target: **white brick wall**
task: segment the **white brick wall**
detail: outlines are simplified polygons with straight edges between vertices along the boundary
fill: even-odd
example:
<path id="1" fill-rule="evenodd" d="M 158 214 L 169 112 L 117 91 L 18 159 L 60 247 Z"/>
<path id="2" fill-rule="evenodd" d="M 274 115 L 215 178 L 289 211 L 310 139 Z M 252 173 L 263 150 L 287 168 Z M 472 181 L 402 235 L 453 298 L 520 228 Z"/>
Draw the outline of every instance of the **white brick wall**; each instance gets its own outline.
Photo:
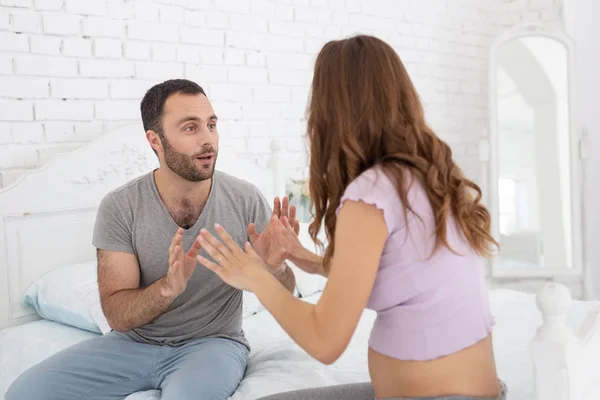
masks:
<path id="1" fill-rule="evenodd" d="M 505 27 L 509 27 L 521 23 L 543 22 L 548 25 L 564 26 L 564 22 L 562 18 L 562 12 L 563 0 L 501 0 L 496 2 L 495 11 L 500 12 L 500 26 Z"/>
<path id="2" fill-rule="evenodd" d="M 435 130 L 450 143 L 458 160 L 470 176 L 478 178 L 477 139 L 487 124 L 487 50 L 499 28 L 523 21 L 542 18 L 546 21 L 559 21 L 560 0 L 231 0 L 223 1 L 199 0 L 0 0 L 0 186 L 9 184 L 23 172 L 41 166 L 57 151 L 71 150 L 126 121 L 139 120 L 139 101 L 148 88 L 164 79 L 182 77 L 195 80 L 207 90 L 219 115 L 222 141 L 264 163 L 269 151 L 269 140 L 275 136 L 283 139 L 290 173 L 300 175 L 306 163 L 304 136 L 304 114 L 315 55 L 326 41 L 361 32 L 375 34 L 394 46 L 404 61 L 425 103 L 428 120 Z"/>

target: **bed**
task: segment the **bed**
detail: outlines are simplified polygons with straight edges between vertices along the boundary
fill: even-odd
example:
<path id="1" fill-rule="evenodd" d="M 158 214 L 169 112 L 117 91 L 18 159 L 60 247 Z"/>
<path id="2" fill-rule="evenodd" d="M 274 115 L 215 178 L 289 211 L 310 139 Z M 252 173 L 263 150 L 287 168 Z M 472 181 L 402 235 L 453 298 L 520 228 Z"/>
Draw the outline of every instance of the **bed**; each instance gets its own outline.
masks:
<path id="1" fill-rule="evenodd" d="M 157 166 L 156 157 L 145 140 L 141 124 L 131 124 L 107 133 L 76 151 L 56 156 L 47 166 L 27 175 L 0 193 L 0 397 L 20 373 L 45 358 L 75 343 L 104 333 L 108 328 L 101 312 L 95 279 L 95 253 L 90 241 L 97 205 L 108 191 Z M 591 400 L 600 398 L 600 357 L 593 356 L 600 353 L 600 303 L 574 300 L 565 286 L 550 282 L 536 295 L 508 289 L 490 290 L 490 300 L 497 323 L 494 333 L 494 345 L 500 377 L 509 385 L 509 400 Z M 341 383 L 368 381 L 366 344 L 374 316 L 373 312 L 365 311 L 349 346 L 340 359 L 330 366 L 322 365 L 309 356 L 291 340 L 253 296 L 245 294 L 243 327 L 252 346 L 248 369 L 231 400 L 254 399 L 276 392 Z M 256 184 L 268 199 L 284 193 L 285 183 L 279 144 L 274 140 L 268 165 L 261 166 L 225 145 L 221 147 L 217 168 Z M 295 269 L 298 295 L 305 301 L 316 303 L 324 286 L 324 280 Z M 126 400 L 160 399 L 160 391 L 150 391 L 131 394 Z M 304 225 L 300 239 L 311 245 Z"/>

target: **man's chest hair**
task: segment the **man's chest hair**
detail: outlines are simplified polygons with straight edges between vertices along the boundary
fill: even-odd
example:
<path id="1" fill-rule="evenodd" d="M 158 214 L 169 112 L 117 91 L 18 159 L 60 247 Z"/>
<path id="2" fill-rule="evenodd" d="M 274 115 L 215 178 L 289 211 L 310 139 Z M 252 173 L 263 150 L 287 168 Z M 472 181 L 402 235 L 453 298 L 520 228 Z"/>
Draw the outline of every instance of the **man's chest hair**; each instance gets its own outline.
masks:
<path id="1" fill-rule="evenodd" d="M 200 216 L 204 208 L 204 203 L 199 206 L 195 206 L 188 202 L 183 202 L 176 206 L 172 206 L 168 207 L 169 213 L 177 225 L 185 229 L 191 228 L 196 222 Z"/>

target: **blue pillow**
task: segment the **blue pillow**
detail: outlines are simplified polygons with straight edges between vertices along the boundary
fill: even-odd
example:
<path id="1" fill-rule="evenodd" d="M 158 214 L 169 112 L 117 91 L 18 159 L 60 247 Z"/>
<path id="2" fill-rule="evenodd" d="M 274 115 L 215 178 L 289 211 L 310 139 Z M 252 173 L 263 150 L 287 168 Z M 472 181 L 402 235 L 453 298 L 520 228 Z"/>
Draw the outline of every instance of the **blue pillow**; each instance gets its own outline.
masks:
<path id="1" fill-rule="evenodd" d="M 77 287 L 82 284 L 97 280 L 97 270 L 96 261 L 60 267 L 43 276 L 31 285 L 26 292 L 23 300 L 25 305 L 33 307 L 40 317 L 66 325 L 97 333 L 102 333 L 100 328 L 86 308 L 84 303 L 76 292 Z"/>

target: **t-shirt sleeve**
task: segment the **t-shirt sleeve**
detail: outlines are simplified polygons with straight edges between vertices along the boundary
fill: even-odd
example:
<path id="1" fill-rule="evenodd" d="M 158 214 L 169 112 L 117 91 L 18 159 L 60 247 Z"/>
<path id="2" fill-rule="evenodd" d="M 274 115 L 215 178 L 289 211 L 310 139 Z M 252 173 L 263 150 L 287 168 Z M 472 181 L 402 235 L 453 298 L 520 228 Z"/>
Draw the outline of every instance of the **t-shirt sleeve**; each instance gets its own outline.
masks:
<path id="1" fill-rule="evenodd" d="M 115 251 L 135 254 L 132 238 L 132 218 L 128 218 L 126 214 L 127 207 L 120 206 L 114 193 L 110 193 L 102 199 L 98 209 L 93 232 L 93 244 L 96 248 L 109 251 Z"/>
<path id="2" fill-rule="evenodd" d="M 338 215 L 345 202 L 349 200 L 358 202 L 359 201 L 372 205 L 383 211 L 384 218 L 389 234 L 404 226 L 404 218 L 401 203 L 394 184 L 384 172 L 369 170 L 358 177 L 348 185 L 340 201 L 340 204 L 336 211 L 336 215 Z"/>
<path id="3" fill-rule="evenodd" d="M 253 222 L 256 226 L 258 232 L 261 233 L 265 230 L 269 223 L 273 211 L 271 206 L 262 193 L 258 188 L 255 188 L 254 193 L 252 197 L 250 202 L 249 219 L 248 224 Z"/>

